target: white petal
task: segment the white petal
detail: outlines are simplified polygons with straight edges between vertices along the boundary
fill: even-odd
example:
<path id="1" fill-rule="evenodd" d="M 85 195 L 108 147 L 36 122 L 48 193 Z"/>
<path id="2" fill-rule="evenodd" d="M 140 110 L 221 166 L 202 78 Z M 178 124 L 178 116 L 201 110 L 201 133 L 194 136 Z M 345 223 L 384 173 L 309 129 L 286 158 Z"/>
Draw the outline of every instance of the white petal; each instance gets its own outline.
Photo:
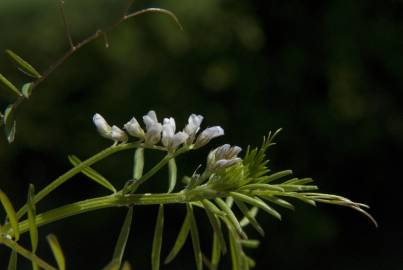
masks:
<path id="1" fill-rule="evenodd" d="M 149 111 L 147 115 L 143 116 L 143 120 L 146 126 L 147 131 L 152 128 L 152 126 L 158 123 L 157 117 L 155 111 Z"/>
<path id="2" fill-rule="evenodd" d="M 224 130 L 219 126 L 216 126 L 205 129 L 201 134 L 200 134 L 196 140 L 195 144 L 195 148 L 199 148 L 205 145 L 211 140 L 216 137 L 224 135 Z"/>
<path id="3" fill-rule="evenodd" d="M 125 142 L 128 140 L 127 134 L 122 130 L 118 127 L 114 125 L 113 127 L 112 125 L 111 136 L 111 137 L 114 141 Z"/>
<path id="4" fill-rule="evenodd" d="M 100 114 L 96 113 L 93 117 L 93 122 L 95 125 L 100 135 L 106 138 L 110 138 L 111 133 L 112 129 L 108 123 L 106 121 Z"/>
<path id="5" fill-rule="evenodd" d="M 145 138 L 146 143 L 153 145 L 157 144 L 160 141 L 161 137 L 162 125 L 159 123 L 155 123 L 157 124 L 152 125 L 147 131 Z"/>
<path id="6" fill-rule="evenodd" d="M 139 124 L 137 120 L 133 117 L 131 120 L 124 125 L 124 129 L 132 136 L 140 138 L 144 138 L 144 131 Z"/>
<path id="7" fill-rule="evenodd" d="M 173 136 L 170 144 L 170 148 L 172 149 L 176 149 L 182 144 L 186 141 L 189 135 L 187 133 L 183 132 L 178 132 Z"/>

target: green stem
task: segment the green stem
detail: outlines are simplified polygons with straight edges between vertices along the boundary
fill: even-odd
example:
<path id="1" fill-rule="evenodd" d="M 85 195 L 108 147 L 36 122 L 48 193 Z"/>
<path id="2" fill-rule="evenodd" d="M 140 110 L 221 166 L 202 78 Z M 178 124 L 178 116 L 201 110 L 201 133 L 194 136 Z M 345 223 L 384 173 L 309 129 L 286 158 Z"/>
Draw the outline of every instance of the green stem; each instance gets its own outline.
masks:
<path id="1" fill-rule="evenodd" d="M 185 192 L 171 193 L 145 194 L 131 194 L 123 195 L 120 193 L 81 201 L 69 204 L 46 212 L 38 215 L 36 215 L 36 223 L 37 227 L 47 224 L 72 216 L 101 209 L 113 207 L 119 207 L 135 205 L 148 205 L 171 204 L 178 204 L 199 201 L 205 199 L 211 199 L 219 197 L 224 197 L 228 196 L 228 192 L 204 192 L 201 190 L 196 192 L 194 190 Z M 26 233 L 29 229 L 29 224 L 27 219 L 19 223 L 19 229 L 20 233 Z"/>
<path id="2" fill-rule="evenodd" d="M 0 237 L 0 244 L 3 244 L 11 249 L 16 251 L 17 253 L 33 262 L 34 262 L 43 269 L 48 270 L 57 270 L 56 268 L 50 265 L 46 262 L 28 250 L 21 246 L 17 243 L 11 240 L 4 237 Z"/>
<path id="3" fill-rule="evenodd" d="M 33 203 L 36 204 L 44 198 L 50 193 L 71 178 L 82 171 L 85 168 L 109 156 L 110 155 L 120 151 L 131 149 L 137 147 L 140 143 L 129 143 L 127 144 L 122 144 L 115 146 L 109 147 L 89 158 L 78 165 L 78 166 L 74 167 L 53 181 L 39 192 L 35 196 L 33 199 Z M 27 203 L 17 212 L 17 218 L 21 218 L 28 210 Z"/>

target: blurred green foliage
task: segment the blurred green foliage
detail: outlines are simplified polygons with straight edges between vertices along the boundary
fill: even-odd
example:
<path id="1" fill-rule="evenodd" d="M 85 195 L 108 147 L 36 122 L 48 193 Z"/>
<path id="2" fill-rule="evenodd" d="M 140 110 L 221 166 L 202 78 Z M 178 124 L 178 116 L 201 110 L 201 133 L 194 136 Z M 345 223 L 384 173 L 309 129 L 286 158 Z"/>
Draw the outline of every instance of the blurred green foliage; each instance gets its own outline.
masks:
<path id="1" fill-rule="evenodd" d="M 312 176 L 324 190 L 341 194 L 373 206 L 372 212 L 382 226 L 376 231 L 360 216 L 347 210 L 328 207 L 309 209 L 301 205 L 296 212 L 286 214 L 282 223 L 262 216 L 268 234 L 255 255 L 258 269 L 382 269 L 396 269 L 403 264 L 401 255 L 402 221 L 386 209 L 394 204 L 395 186 L 401 177 L 400 169 L 403 144 L 403 67 L 403 2 L 398 0 L 372 1 L 285 1 L 168 0 L 164 1 L 135 1 L 133 8 L 158 7 L 170 9 L 178 16 L 185 29 L 181 32 L 167 16 L 149 14 L 127 21 L 108 36 L 110 47 L 106 49 L 103 40 L 99 40 L 82 49 L 53 74 L 18 110 L 16 142 L 9 146 L 3 136 L 0 140 L 0 185 L 18 205 L 23 203 L 29 181 L 35 183 L 38 189 L 70 167 L 66 155 L 74 153 L 83 159 L 110 143 L 98 137 L 90 120 L 96 111 L 120 126 L 134 115 L 139 116 L 154 108 L 160 117 L 175 116 L 179 127 L 183 125 L 189 112 L 203 114 L 208 125 L 223 125 L 227 135 L 216 144 L 226 142 L 244 147 L 259 144 L 263 135 L 270 129 L 284 128 L 277 147 L 271 154 L 273 168 L 278 169 L 292 168 L 299 177 Z M 1 0 L 0 5 L 0 51 L 12 49 L 43 71 L 69 48 L 56 1 Z M 75 217 L 54 226 L 45 227 L 41 237 L 51 231 L 58 235 L 65 252 L 69 269 L 98 269 L 108 261 L 124 215 L 124 210 L 111 209 L 81 217 Z M 122 0 L 66 0 L 66 13 L 75 42 L 110 24 L 121 14 L 126 2 Z M 153 226 L 157 209 L 134 208 L 134 232 L 129 241 L 128 259 L 136 267 L 148 266 Z M 49 199 L 49 204 L 38 205 L 38 212 L 60 204 L 103 192 L 82 177 L 76 177 L 80 183 L 68 183 L 65 190 Z M 122 185 L 130 176 L 131 154 L 123 154 L 102 163 L 101 172 Z M 24 80 L 2 53 L 0 57 L 0 72 L 19 86 Z M 173 241 L 180 224 L 168 216 L 185 215 L 183 210 L 172 207 L 166 210 L 168 223 L 173 233 L 167 233 L 167 247 Z M 164 269 L 189 269 L 193 263 L 190 249 L 182 255 L 183 260 Z M 0 91 L 0 106 L 3 110 L 13 99 L 4 91 Z M 188 172 L 205 157 L 198 155 L 194 161 L 184 161 Z M 90 244 L 100 248 L 84 257 Z M 0 249 L 0 262 L 8 255 Z M 42 240 L 42 252 L 46 253 L 45 244 Z M 151 188 L 158 190 L 157 180 Z"/>

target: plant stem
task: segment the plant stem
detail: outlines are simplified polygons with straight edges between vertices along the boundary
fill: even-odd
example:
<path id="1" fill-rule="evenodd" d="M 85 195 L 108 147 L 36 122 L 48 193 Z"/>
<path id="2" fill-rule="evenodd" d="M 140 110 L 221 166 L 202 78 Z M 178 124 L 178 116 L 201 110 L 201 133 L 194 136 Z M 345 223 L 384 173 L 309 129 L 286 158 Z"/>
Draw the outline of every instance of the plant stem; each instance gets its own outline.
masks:
<path id="1" fill-rule="evenodd" d="M 123 195 L 119 193 L 111 195 L 89 199 L 73 203 L 57 208 L 51 210 L 36 216 L 36 223 L 37 227 L 47 224 L 72 216 L 88 212 L 106 208 L 139 205 L 179 204 L 199 201 L 205 199 L 211 199 L 219 197 L 224 197 L 228 196 L 228 192 L 207 192 L 191 190 L 186 192 L 182 191 L 177 193 L 138 194 L 131 194 Z M 27 219 L 19 223 L 19 228 L 20 234 L 29 231 L 29 224 Z"/>
<path id="2" fill-rule="evenodd" d="M 122 144 L 115 146 L 107 148 L 98 153 L 84 161 L 75 167 L 74 167 L 53 181 L 39 192 L 35 196 L 33 199 L 33 203 L 36 204 L 40 201 L 50 193 L 68 180 L 80 172 L 85 168 L 109 156 L 110 155 L 120 151 L 126 150 L 138 147 L 139 143 L 129 143 L 127 144 Z M 26 204 L 17 212 L 17 218 L 20 218 L 27 212 L 28 208 Z"/>

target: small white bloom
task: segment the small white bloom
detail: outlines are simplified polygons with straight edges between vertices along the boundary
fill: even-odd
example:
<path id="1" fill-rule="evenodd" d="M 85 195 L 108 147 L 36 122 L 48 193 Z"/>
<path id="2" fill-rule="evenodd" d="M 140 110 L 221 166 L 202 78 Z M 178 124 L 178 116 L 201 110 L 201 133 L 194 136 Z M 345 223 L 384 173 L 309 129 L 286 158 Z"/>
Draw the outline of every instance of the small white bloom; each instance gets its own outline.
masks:
<path id="1" fill-rule="evenodd" d="M 144 131 L 134 116 L 131 120 L 124 125 L 124 129 L 128 132 L 129 135 L 140 138 L 144 138 L 145 133 L 144 132 Z"/>
<path id="2" fill-rule="evenodd" d="M 143 116 L 143 120 L 146 126 L 145 142 L 148 144 L 154 145 L 158 143 L 160 141 L 161 137 L 162 125 L 158 121 L 155 111 L 149 111 L 147 115 Z"/>
<path id="3" fill-rule="evenodd" d="M 127 142 L 128 138 L 126 133 L 121 129 L 118 127 L 114 125 L 115 126 L 112 126 L 110 138 L 116 142 Z"/>
<path id="4" fill-rule="evenodd" d="M 110 125 L 107 122 L 100 114 L 96 113 L 93 117 L 93 122 L 95 125 L 100 135 L 105 138 L 111 139 L 111 135 L 112 129 Z"/>
<path id="5" fill-rule="evenodd" d="M 164 123 L 162 127 L 162 144 L 166 147 L 171 151 L 175 150 L 177 148 L 187 140 L 189 136 L 187 133 L 183 132 L 179 132 L 175 134 L 176 128 L 176 124 L 174 118 L 170 117 L 172 118 L 165 118 L 163 122 Z"/>
<path id="6" fill-rule="evenodd" d="M 226 144 L 219 147 L 218 147 L 210 152 L 207 159 L 207 170 L 211 172 L 216 172 L 216 171 L 224 169 L 234 165 L 242 161 L 242 159 L 236 156 L 241 152 L 242 149 L 240 147 L 236 146 L 232 146 L 232 147 L 228 144 Z"/>
<path id="7" fill-rule="evenodd" d="M 192 144 L 194 140 L 196 135 L 200 128 L 200 126 L 203 120 L 203 116 L 201 115 L 191 114 L 188 119 L 188 123 L 185 127 L 183 131 L 189 135 L 188 139 L 187 140 L 187 144 Z"/>
<path id="8" fill-rule="evenodd" d="M 198 136 L 195 143 L 194 148 L 199 148 L 205 145 L 211 140 L 214 138 L 224 135 L 224 130 L 219 126 L 215 126 L 206 129 Z"/>

